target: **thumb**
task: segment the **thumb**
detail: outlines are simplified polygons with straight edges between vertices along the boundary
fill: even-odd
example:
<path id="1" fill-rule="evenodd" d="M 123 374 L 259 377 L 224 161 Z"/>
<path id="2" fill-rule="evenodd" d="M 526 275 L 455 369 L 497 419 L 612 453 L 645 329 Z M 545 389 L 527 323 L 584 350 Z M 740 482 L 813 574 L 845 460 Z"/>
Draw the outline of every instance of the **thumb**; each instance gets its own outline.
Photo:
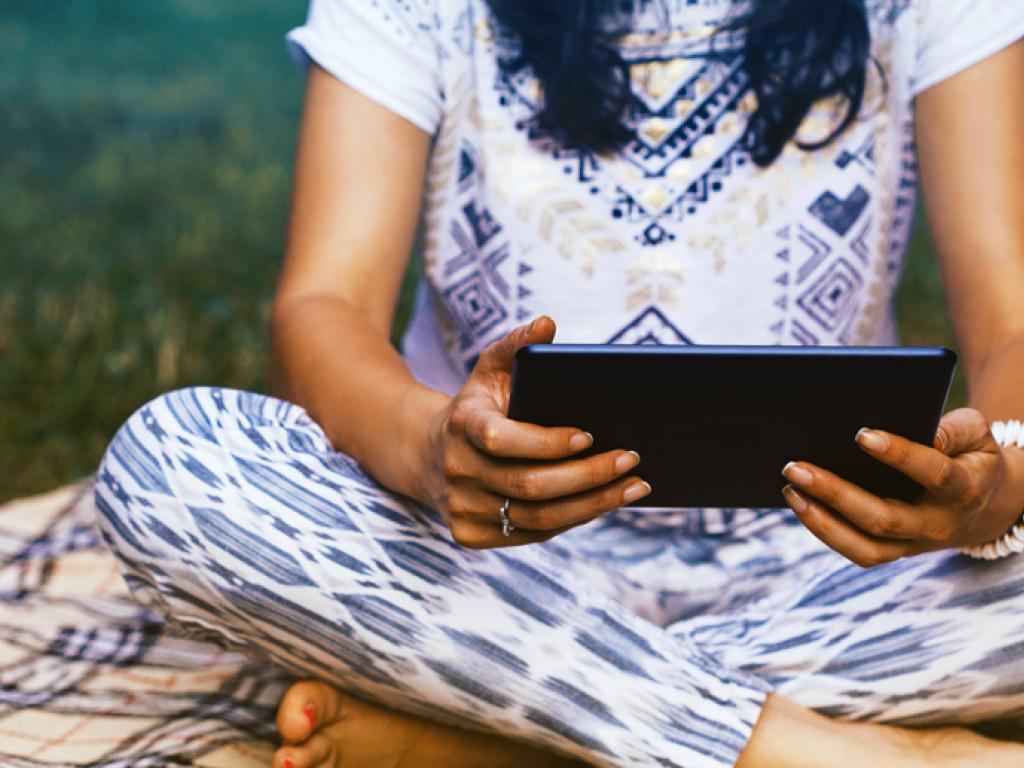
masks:
<path id="1" fill-rule="evenodd" d="M 516 328 L 503 338 L 488 346 L 480 356 L 474 372 L 512 371 L 516 353 L 521 349 L 532 344 L 548 344 L 553 341 L 556 330 L 555 322 L 549 317 L 541 315 L 528 325 Z"/>
<path id="2" fill-rule="evenodd" d="M 934 442 L 934 447 L 949 457 L 969 452 L 999 450 L 991 434 L 988 422 L 984 415 L 975 409 L 962 408 L 947 413 L 940 422 Z"/>

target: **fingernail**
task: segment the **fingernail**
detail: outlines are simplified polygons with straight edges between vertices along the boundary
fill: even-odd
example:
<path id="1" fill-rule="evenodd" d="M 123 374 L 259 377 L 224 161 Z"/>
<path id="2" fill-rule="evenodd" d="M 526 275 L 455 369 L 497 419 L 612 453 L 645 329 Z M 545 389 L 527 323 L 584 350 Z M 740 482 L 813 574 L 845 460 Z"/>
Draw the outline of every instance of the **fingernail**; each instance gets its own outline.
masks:
<path id="1" fill-rule="evenodd" d="M 571 450 L 576 452 L 581 451 L 592 446 L 594 441 L 593 436 L 587 432 L 574 434 L 570 439 L 569 444 Z"/>
<path id="2" fill-rule="evenodd" d="M 856 438 L 857 442 L 866 448 L 873 451 L 882 451 L 887 447 L 888 442 L 884 435 L 872 430 L 864 428 L 858 432 Z"/>
<path id="3" fill-rule="evenodd" d="M 629 504 L 638 500 L 650 494 L 652 490 L 651 485 L 644 481 L 638 481 L 627 487 L 623 494 L 623 504 Z"/>
<path id="4" fill-rule="evenodd" d="M 294 762 L 289 758 L 285 758 L 282 762 L 282 768 L 294 768 Z"/>
<path id="5" fill-rule="evenodd" d="M 814 477 L 812 473 L 806 469 L 798 465 L 794 462 L 790 462 L 784 468 L 782 473 L 785 478 L 797 485 L 810 485 L 813 481 Z"/>
<path id="6" fill-rule="evenodd" d="M 790 507 L 798 514 L 802 514 L 808 506 L 806 500 L 791 486 L 787 485 L 783 490 L 783 494 Z"/>
<path id="7" fill-rule="evenodd" d="M 533 333 L 540 318 L 536 318 L 531 322 L 527 328 L 527 334 L 529 335 Z"/>
<path id="8" fill-rule="evenodd" d="M 615 460 L 614 467 L 617 473 L 622 474 L 637 466 L 640 462 L 640 457 L 638 453 L 634 451 L 630 451 L 620 456 Z"/>
<path id="9" fill-rule="evenodd" d="M 315 729 L 316 719 L 315 710 L 312 704 L 308 704 L 303 710 L 303 713 L 309 723 L 310 729 Z"/>

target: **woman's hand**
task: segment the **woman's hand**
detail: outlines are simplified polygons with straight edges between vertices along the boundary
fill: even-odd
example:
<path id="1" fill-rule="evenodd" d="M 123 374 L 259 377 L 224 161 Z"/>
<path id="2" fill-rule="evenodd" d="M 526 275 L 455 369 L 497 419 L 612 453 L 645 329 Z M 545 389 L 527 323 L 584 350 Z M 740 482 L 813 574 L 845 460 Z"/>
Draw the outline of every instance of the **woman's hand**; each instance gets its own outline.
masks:
<path id="1" fill-rule="evenodd" d="M 638 454 L 619 449 L 585 458 L 571 458 L 592 446 L 593 436 L 577 428 L 549 428 L 513 421 L 506 418 L 515 352 L 530 344 L 552 342 L 556 327 L 550 318 L 540 317 L 529 326 L 519 328 L 486 349 L 461 390 L 431 424 L 425 447 L 428 487 L 422 495 L 442 514 L 458 544 L 475 549 L 504 547 L 545 541 L 614 509 L 629 504 L 651 493 L 650 486 L 639 478 L 626 476 L 640 461 Z M 508 537 L 503 536 L 499 513 L 505 499 L 511 500 L 507 516 L 516 529 Z"/>
<path id="2" fill-rule="evenodd" d="M 1006 488 L 1011 481 L 1004 453 L 992 437 L 986 418 L 977 410 L 963 409 L 947 413 L 940 424 L 933 448 L 888 433 L 864 429 L 856 437 L 858 443 L 870 456 L 896 469 L 924 486 L 925 494 L 916 505 L 878 497 L 818 467 L 793 461 L 782 472 L 791 484 L 782 491 L 787 502 L 807 528 L 825 544 L 862 567 L 870 567 L 929 551 L 974 546 L 998 539 L 1018 521 L 1024 509 L 1022 488 Z"/>

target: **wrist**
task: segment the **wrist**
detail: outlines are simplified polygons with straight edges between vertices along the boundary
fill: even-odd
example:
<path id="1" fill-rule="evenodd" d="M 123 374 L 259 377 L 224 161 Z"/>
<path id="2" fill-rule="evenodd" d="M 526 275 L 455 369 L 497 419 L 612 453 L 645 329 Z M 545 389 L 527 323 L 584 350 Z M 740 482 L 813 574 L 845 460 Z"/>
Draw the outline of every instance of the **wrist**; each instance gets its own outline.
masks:
<path id="1" fill-rule="evenodd" d="M 1007 530 L 1024 517 L 1024 450 L 1014 447 L 1001 446 L 1004 470 L 1000 482 L 993 499 L 994 509 L 1003 510 L 1008 520 Z"/>
<path id="2" fill-rule="evenodd" d="M 433 504 L 432 482 L 437 439 L 443 417 L 451 401 L 451 397 L 438 391 L 421 386 L 402 399 L 397 444 L 395 448 L 398 458 L 398 474 L 395 490 L 421 503 Z"/>

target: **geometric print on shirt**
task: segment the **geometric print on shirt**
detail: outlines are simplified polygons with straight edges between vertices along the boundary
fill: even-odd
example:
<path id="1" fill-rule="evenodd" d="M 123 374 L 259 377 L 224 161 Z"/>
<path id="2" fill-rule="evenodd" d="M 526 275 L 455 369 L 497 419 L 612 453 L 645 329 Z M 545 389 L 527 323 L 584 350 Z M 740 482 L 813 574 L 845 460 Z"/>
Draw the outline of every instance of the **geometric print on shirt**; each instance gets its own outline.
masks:
<path id="1" fill-rule="evenodd" d="M 934 553 L 863 571 L 816 541 L 787 510 L 670 510 L 665 515 L 622 509 L 548 543 L 504 550 L 474 551 L 459 548 L 436 513 L 386 491 L 330 446 L 321 430 L 299 407 L 263 396 L 218 389 L 192 389 L 165 395 L 139 411 L 118 433 L 105 458 L 96 484 L 101 526 L 137 599 L 175 624 L 294 674 L 315 676 L 390 707 L 559 749 L 601 766 L 731 766 L 745 744 L 765 694 L 772 690 L 835 717 L 919 725 L 1005 720 L 1024 726 L 1024 666 L 1018 662 L 1024 627 L 1024 559 L 979 563 L 952 552 Z"/>
<path id="2" fill-rule="evenodd" d="M 871 103 L 879 107 L 827 148 L 809 154 L 791 144 L 771 169 L 755 169 L 743 133 L 756 103 L 744 68 L 741 40 L 716 30 L 716 19 L 727 4 L 717 1 L 702 9 L 671 2 L 671 21 L 659 18 L 615 40 L 630 69 L 631 96 L 624 119 L 636 136 L 622 150 L 607 157 L 560 144 L 527 122 L 542 101 L 537 80 L 527 72 L 509 73 L 495 63 L 515 51 L 515 44 L 499 36 L 478 3 L 469 3 L 474 33 L 459 25 L 458 47 L 445 86 L 445 114 L 434 146 L 425 209 L 425 258 L 440 337 L 456 365 L 468 372 L 483 346 L 543 311 L 563 320 L 562 341 L 591 342 L 622 337 L 624 329 L 664 319 L 665 334 L 640 334 L 647 342 L 678 343 L 679 337 L 703 343 L 830 344 L 890 343 L 889 300 L 897 280 L 914 204 L 916 177 L 912 146 L 903 145 L 912 131 L 898 120 L 905 110 L 901 95 Z M 905 3 L 871 6 L 876 58 L 888 74 L 895 26 L 905 14 Z M 835 121 L 831 103 L 821 103 L 809 114 L 799 136 L 810 141 L 827 133 Z M 598 317 L 579 305 L 589 291 L 609 309 Z M 441 45 L 453 31 L 443 18 L 435 36 Z M 760 285 L 757 302 L 744 301 L 745 285 Z M 710 296 L 724 296 L 716 315 Z M 880 86 L 873 82 L 868 96 L 878 97 Z M 578 265 L 574 273 L 554 264 Z"/>
<path id="3" fill-rule="evenodd" d="M 723 191 L 734 168 L 752 163 L 742 135 L 742 119 L 749 111 L 752 97 L 740 50 L 725 51 L 721 42 L 716 56 L 709 58 L 706 45 L 681 56 L 670 53 L 630 55 L 630 46 L 621 46 L 630 66 L 632 90 L 624 121 L 636 136 L 617 155 L 616 171 L 610 173 L 606 163 L 592 152 L 555 143 L 539 129 L 530 128 L 530 141 L 546 151 L 587 194 L 604 201 L 607 217 L 630 223 L 634 228 L 633 243 L 644 248 L 675 242 L 677 223 L 697 213 L 698 208 Z M 522 122 L 539 108 L 537 80 L 525 75 L 509 76 L 502 70 L 499 77 L 500 99 Z"/>

